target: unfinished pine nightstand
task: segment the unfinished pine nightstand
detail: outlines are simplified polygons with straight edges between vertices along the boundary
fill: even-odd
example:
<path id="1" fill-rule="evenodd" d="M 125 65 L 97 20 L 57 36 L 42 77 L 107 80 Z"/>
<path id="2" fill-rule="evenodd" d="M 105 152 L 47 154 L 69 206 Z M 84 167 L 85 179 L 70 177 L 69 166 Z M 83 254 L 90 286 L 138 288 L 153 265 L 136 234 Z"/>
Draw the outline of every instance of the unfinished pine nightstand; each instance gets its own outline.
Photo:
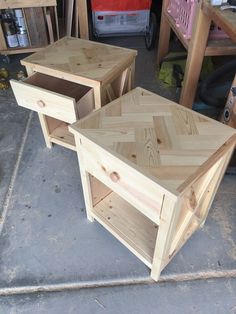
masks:
<path id="1" fill-rule="evenodd" d="M 137 88 L 70 126 L 69 128 L 75 137 L 88 219 L 95 219 L 99 222 L 125 245 L 151 269 L 151 276 L 154 280 L 158 280 L 161 271 L 198 227 L 204 223 L 215 194 L 223 176 L 236 142 L 236 130 L 140 88 Z"/>
<path id="2" fill-rule="evenodd" d="M 73 136 L 68 130 L 68 124 L 72 123 L 96 109 L 122 95 L 133 88 L 135 58 L 137 54 L 136 50 L 127 49 L 76 38 L 64 37 L 46 48 L 22 60 L 21 63 L 26 67 L 29 77 L 22 82 L 11 80 L 11 84 L 16 98 L 19 105 L 38 112 L 41 125 L 47 147 L 51 147 L 52 143 L 56 143 L 71 149 L 75 150 L 75 145 Z"/>

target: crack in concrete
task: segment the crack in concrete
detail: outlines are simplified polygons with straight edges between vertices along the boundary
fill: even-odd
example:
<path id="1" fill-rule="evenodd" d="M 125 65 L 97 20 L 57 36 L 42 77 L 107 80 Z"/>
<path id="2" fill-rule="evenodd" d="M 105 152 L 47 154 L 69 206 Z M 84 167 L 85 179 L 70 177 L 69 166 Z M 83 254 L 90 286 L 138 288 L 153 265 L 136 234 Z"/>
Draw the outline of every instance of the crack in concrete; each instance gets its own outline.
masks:
<path id="1" fill-rule="evenodd" d="M 13 190 L 19 167 L 23 153 L 27 137 L 28 137 L 29 129 L 32 118 L 33 112 L 31 111 L 28 118 L 24 132 L 22 138 L 21 144 L 19 149 L 18 154 L 14 167 L 10 182 L 4 201 L 3 205 L 3 209 L 2 214 L 0 218 L 0 235 L 1 235 L 3 227 L 5 221 Z"/>
<path id="2" fill-rule="evenodd" d="M 17 295 L 39 293 L 62 292 L 72 291 L 84 289 L 91 289 L 111 287 L 116 287 L 128 285 L 153 284 L 165 283 L 190 281 L 201 280 L 217 279 L 224 278 L 236 278 L 236 270 L 218 271 L 213 271 L 192 273 L 188 273 L 173 275 L 162 275 L 157 283 L 150 278 L 144 277 L 145 278 L 115 280 L 99 281 L 62 283 L 41 285 L 12 287 L 0 288 L 0 296 Z"/>

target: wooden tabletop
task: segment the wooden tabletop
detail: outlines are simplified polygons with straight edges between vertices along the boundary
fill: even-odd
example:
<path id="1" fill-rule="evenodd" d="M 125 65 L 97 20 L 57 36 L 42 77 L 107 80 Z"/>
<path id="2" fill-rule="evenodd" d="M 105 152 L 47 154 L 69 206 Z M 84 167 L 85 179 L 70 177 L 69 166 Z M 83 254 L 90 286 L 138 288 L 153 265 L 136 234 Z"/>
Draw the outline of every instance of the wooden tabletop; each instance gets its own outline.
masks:
<path id="1" fill-rule="evenodd" d="M 203 11 L 206 14 L 220 27 L 227 33 L 232 40 L 236 42 L 236 12 L 233 12 L 232 9 L 222 10 L 221 11 L 219 7 L 213 6 L 210 4 L 209 0 L 205 0 L 202 5 Z"/>
<path id="2" fill-rule="evenodd" d="M 136 50 L 127 49 L 81 39 L 69 37 L 64 37 L 46 48 L 22 60 L 21 63 L 26 66 L 32 67 L 36 71 L 70 80 L 79 81 L 82 85 L 84 80 L 89 84 L 84 84 L 90 86 L 100 84 L 104 84 L 112 78 L 119 74 L 129 66 L 137 54 Z"/>
<path id="3" fill-rule="evenodd" d="M 236 134 L 236 130 L 186 108 L 141 88 L 137 88 L 132 91 L 70 126 L 70 130 L 75 134 L 78 132 L 114 155 L 123 160 L 141 172 L 155 180 L 164 187 L 172 191 L 178 191 L 178 189 L 186 180 L 189 181 L 193 175 L 199 171 L 200 166 L 203 166 L 220 148 L 230 138 Z M 236 140 L 235 136 L 232 140 Z"/>

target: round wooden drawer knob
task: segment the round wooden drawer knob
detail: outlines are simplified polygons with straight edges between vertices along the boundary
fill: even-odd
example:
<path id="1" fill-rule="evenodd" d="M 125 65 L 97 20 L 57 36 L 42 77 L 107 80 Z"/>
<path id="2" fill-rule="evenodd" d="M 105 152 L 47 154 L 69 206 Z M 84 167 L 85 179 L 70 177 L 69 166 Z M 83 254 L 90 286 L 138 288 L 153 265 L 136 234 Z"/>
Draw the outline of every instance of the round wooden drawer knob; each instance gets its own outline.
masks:
<path id="1" fill-rule="evenodd" d="M 112 172 L 110 175 L 110 179 L 114 182 L 118 182 L 120 178 L 117 172 Z"/>
<path id="2" fill-rule="evenodd" d="M 42 108 L 46 106 L 46 105 L 42 100 L 38 100 L 37 103 L 38 107 Z"/>

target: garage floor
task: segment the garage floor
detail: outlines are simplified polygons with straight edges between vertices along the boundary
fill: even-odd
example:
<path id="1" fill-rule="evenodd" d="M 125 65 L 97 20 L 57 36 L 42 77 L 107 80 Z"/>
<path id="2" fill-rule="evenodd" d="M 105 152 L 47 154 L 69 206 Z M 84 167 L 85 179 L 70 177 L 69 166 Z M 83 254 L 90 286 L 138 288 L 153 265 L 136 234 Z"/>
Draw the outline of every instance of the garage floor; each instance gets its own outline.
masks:
<path id="1" fill-rule="evenodd" d="M 79 169 L 76 153 L 56 145 L 50 150 L 45 146 L 37 115 L 17 106 L 11 90 L 0 91 L 0 230 L 0 314 L 17 313 L 115 313 L 143 314 L 208 313 L 236 314 L 236 176 L 232 174 L 225 176 L 217 194 L 204 228 L 196 232 L 163 272 L 159 283 L 154 283 L 149 276 L 149 269 L 101 226 L 97 222 L 91 223 L 86 219 Z M 175 91 L 167 89 L 155 79 L 155 51 L 148 52 L 145 48 L 143 38 L 133 38 L 128 37 L 102 41 L 139 50 L 136 66 L 136 86 L 141 86 L 171 99 L 176 99 Z M 19 67 L 18 58 L 13 57 L 9 67 L 15 71 Z"/>

